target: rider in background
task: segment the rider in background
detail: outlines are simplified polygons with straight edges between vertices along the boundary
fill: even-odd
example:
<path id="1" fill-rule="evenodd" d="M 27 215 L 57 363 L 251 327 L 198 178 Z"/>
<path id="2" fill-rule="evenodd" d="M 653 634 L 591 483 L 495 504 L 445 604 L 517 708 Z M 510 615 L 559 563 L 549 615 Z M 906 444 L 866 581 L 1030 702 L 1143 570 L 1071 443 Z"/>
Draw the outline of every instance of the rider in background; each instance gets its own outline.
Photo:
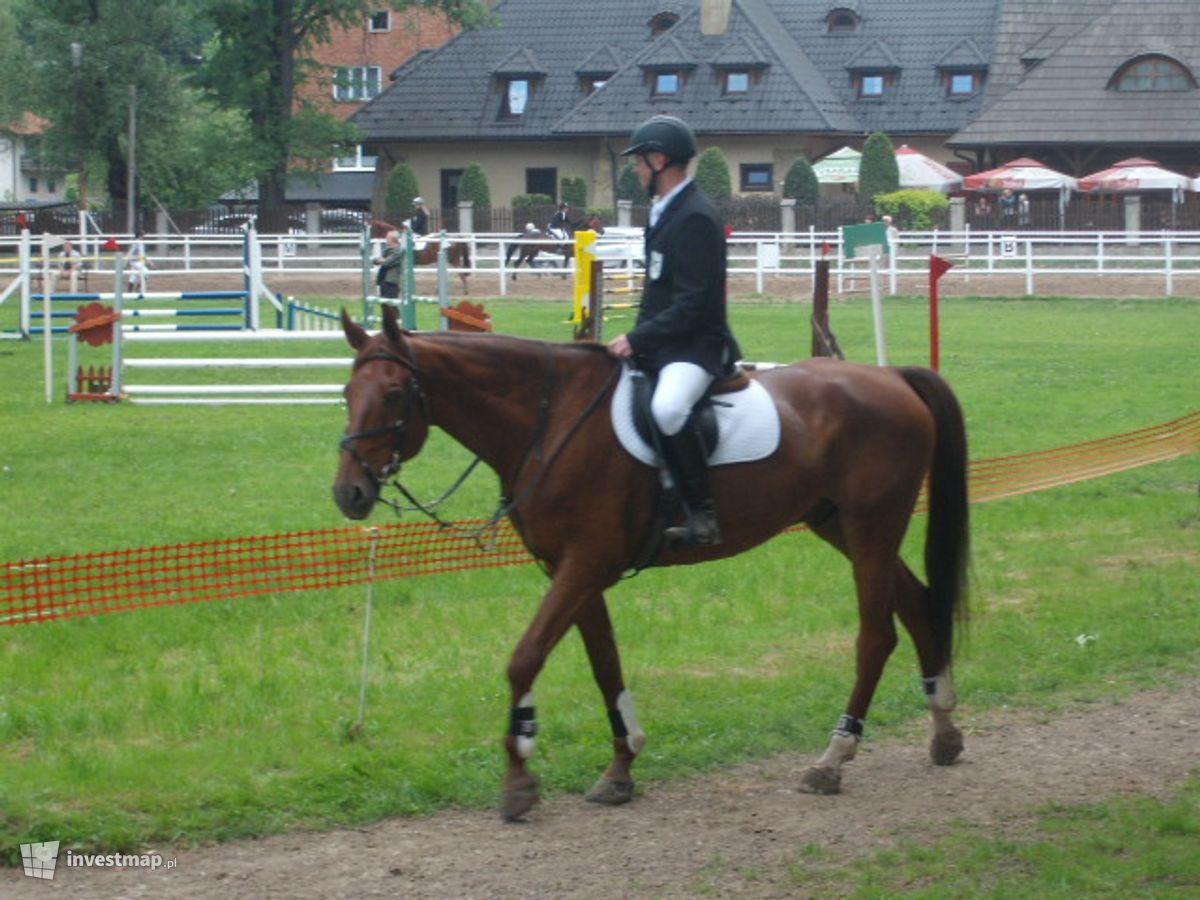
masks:
<path id="1" fill-rule="evenodd" d="M 717 377 L 731 376 L 742 353 L 729 327 L 726 306 L 726 235 L 714 206 L 688 175 L 688 161 L 697 154 L 693 131 L 679 118 L 658 115 L 639 125 L 622 155 L 634 156 L 635 171 L 653 201 L 645 237 L 646 280 L 635 328 L 608 343 L 608 353 L 622 359 L 633 359 L 642 370 L 658 375 L 650 410 L 661 433 L 664 459 L 682 494 L 689 517 L 683 526 L 668 528 L 665 533 L 669 547 L 720 544 L 721 538 L 711 494 L 707 461 L 698 431 L 690 420 L 691 411 Z"/>
<path id="2" fill-rule="evenodd" d="M 410 226 L 412 231 L 416 237 L 422 237 L 428 234 L 429 230 L 429 217 L 426 202 L 422 196 L 413 197 L 414 212 L 410 220 Z"/>
<path id="3" fill-rule="evenodd" d="M 557 211 L 546 228 L 546 233 L 562 241 L 570 241 L 572 234 L 573 226 L 569 219 L 569 205 L 564 201 L 558 204 Z"/>
<path id="4" fill-rule="evenodd" d="M 423 196 L 415 196 L 413 200 L 414 213 L 406 222 L 414 237 L 414 250 L 423 250 L 426 243 L 425 238 L 429 230 L 429 219 L 427 207 Z"/>

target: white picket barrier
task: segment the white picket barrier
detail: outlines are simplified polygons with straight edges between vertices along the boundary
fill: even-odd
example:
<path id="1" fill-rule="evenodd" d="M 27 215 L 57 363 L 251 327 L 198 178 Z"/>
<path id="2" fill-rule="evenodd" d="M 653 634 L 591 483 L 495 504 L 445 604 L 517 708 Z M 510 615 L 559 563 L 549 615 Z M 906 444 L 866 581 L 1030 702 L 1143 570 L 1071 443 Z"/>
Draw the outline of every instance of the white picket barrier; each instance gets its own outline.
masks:
<path id="1" fill-rule="evenodd" d="M 341 403 L 343 388 L 354 356 L 340 332 L 321 331 L 299 332 L 270 329 L 253 332 L 125 332 L 114 344 L 113 395 L 134 403 L 146 405 L 308 405 Z M 126 344 L 238 342 L 271 342 L 275 348 L 288 341 L 335 341 L 341 356 L 189 357 L 126 357 L 124 349 Z M 125 373 L 155 370 L 208 372 L 267 370 L 324 370 L 338 373 L 342 380 L 324 383 L 290 383 L 282 380 L 269 383 L 129 383 Z"/>

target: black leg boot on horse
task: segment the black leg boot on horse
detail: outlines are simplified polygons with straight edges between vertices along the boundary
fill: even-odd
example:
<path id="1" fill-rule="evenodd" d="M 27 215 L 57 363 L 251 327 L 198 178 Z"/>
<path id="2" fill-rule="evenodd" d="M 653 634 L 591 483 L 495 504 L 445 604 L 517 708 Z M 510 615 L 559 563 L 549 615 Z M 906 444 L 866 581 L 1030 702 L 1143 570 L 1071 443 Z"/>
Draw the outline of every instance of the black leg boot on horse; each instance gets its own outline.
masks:
<path id="1" fill-rule="evenodd" d="M 672 436 L 660 435 L 663 458 L 682 495 L 688 518 L 684 524 L 664 529 L 667 549 L 680 549 L 691 546 L 709 546 L 722 543 L 711 491 L 708 463 L 700 431 L 690 419 L 679 432 Z"/>

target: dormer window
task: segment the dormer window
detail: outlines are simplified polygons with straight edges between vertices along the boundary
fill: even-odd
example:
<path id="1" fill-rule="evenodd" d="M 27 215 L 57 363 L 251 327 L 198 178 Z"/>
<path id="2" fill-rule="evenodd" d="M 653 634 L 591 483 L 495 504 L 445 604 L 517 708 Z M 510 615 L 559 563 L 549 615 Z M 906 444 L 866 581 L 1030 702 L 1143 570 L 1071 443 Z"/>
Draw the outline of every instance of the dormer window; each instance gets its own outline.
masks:
<path id="1" fill-rule="evenodd" d="M 595 93 L 620 69 L 623 63 L 623 56 L 619 50 L 610 44 L 598 48 L 583 61 L 575 71 L 583 94 L 588 95 Z"/>
<path id="2" fill-rule="evenodd" d="M 844 8 L 839 8 L 831 10 L 827 17 L 827 33 L 832 34 L 845 34 L 857 32 L 860 20 L 859 16 L 852 10 Z"/>
<path id="3" fill-rule="evenodd" d="M 980 73 L 972 71 L 966 71 L 958 72 L 953 71 L 945 73 L 944 78 L 948 97 L 959 98 L 972 96 L 977 93 Z"/>
<path id="4" fill-rule="evenodd" d="M 862 98 L 878 98 L 883 97 L 886 79 L 885 75 L 881 74 L 863 74 L 859 77 L 858 96 Z"/>
<path id="5" fill-rule="evenodd" d="M 1155 92 L 1186 91 L 1197 87 L 1195 77 L 1182 65 L 1173 59 L 1161 55 L 1143 57 L 1126 64 L 1110 81 L 1109 87 L 1121 92 Z"/>
<path id="6" fill-rule="evenodd" d="M 501 112 L 501 116 L 505 118 L 517 118 L 524 115 L 530 94 L 530 81 L 525 78 L 510 78 L 505 85 L 504 98 Z"/>
<path id="7" fill-rule="evenodd" d="M 651 18 L 649 25 L 651 32 L 652 38 L 657 38 L 674 26 L 679 21 L 679 17 L 676 13 L 664 11 L 657 14 Z"/>
<path id="8" fill-rule="evenodd" d="M 748 94 L 751 81 L 751 73 L 746 70 L 725 70 L 723 74 L 722 92 L 724 96 L 736 96 Z"/>
<path id="9" fill-rule="evenodd" d="M 508 56 L 491 71 L 500 95 L 498 114 L 499 120 L 513 120 L 522 118 L 526 113 L 536 89 L 536 83 L 545 79 L 545 71 L 538 62 L 534 53 L 529 48 L 520 48 Z"/>
<path id="10" fill-rule="evenodd" d="M 653 74 L 653 96 L 657 97 L 666 96 L 673 96 L 678 94 L 681 86 L 681 74 L 677 71 L 658 71 Z"/>

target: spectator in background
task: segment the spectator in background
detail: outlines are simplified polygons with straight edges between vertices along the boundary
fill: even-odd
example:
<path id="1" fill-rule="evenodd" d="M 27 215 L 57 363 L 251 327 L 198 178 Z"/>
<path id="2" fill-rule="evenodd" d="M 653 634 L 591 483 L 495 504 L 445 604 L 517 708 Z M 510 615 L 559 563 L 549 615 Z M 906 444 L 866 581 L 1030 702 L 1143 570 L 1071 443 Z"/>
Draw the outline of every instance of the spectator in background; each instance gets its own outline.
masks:
<path id="1" fill-rule="evenodd" d="M 1013 225 L 1017 217 L 1019 200 L 1014 194 L 1011 188 L 1005 188 L 1002 193 L 999 202 L 1002 220 L 1007 225 Z"/>
<path id="2" fill-rule="evenodd" d="M 68 293 L 78 293 L 78 280 L 82 264 L 80 254 L 74 248 L 70 240 L 63 243 L 59 258 L 59 272 L 68 279 Z M 57 291 L 57 278 L 51 290 L 52 294 Z"/>
<path id="3" fill-rule="evenodd" d="M 1031 222 L 1031 216 L 1030 201 L 1026 193 L 1021 193 L 1018 197 L 1018 201 L 1017 205 L 1018 211 L 1018 222 L 1021 227 L 1028 227 Z"/>
<path id="4" fill-rule="evenodd" d="M 390 230 L 386 236 L 386 244 L 383 254 L 372 261 L 379 266 L 376 280 L 380 290 L 380 297 L 387 299 L 398 299 L 403 271 L 403 259 L 405 250 L 400 241 L 401 233 L 396 230 Z"/>
<path id="5" fill-rule="evenodd" d="M 896 258 L 898 254 L 900 230 L 893 224 L 893 219 L 891 215 L 883 215 L 881 220 L 886 229 L 887 243 L 887 249 L 885 259 L 885 264 L 890 266 Z"/>
<path id="6" fill-rule="evenodd" d="M 143 231 L 139 230 L 129 248 L 126 258 L 126 264 L 127 286 L 130 291 L 135 291 L 140 294 L 144 294 L 148 287 L 148 274 L 150 267 L 145 244 L 145 235 Z"/>

